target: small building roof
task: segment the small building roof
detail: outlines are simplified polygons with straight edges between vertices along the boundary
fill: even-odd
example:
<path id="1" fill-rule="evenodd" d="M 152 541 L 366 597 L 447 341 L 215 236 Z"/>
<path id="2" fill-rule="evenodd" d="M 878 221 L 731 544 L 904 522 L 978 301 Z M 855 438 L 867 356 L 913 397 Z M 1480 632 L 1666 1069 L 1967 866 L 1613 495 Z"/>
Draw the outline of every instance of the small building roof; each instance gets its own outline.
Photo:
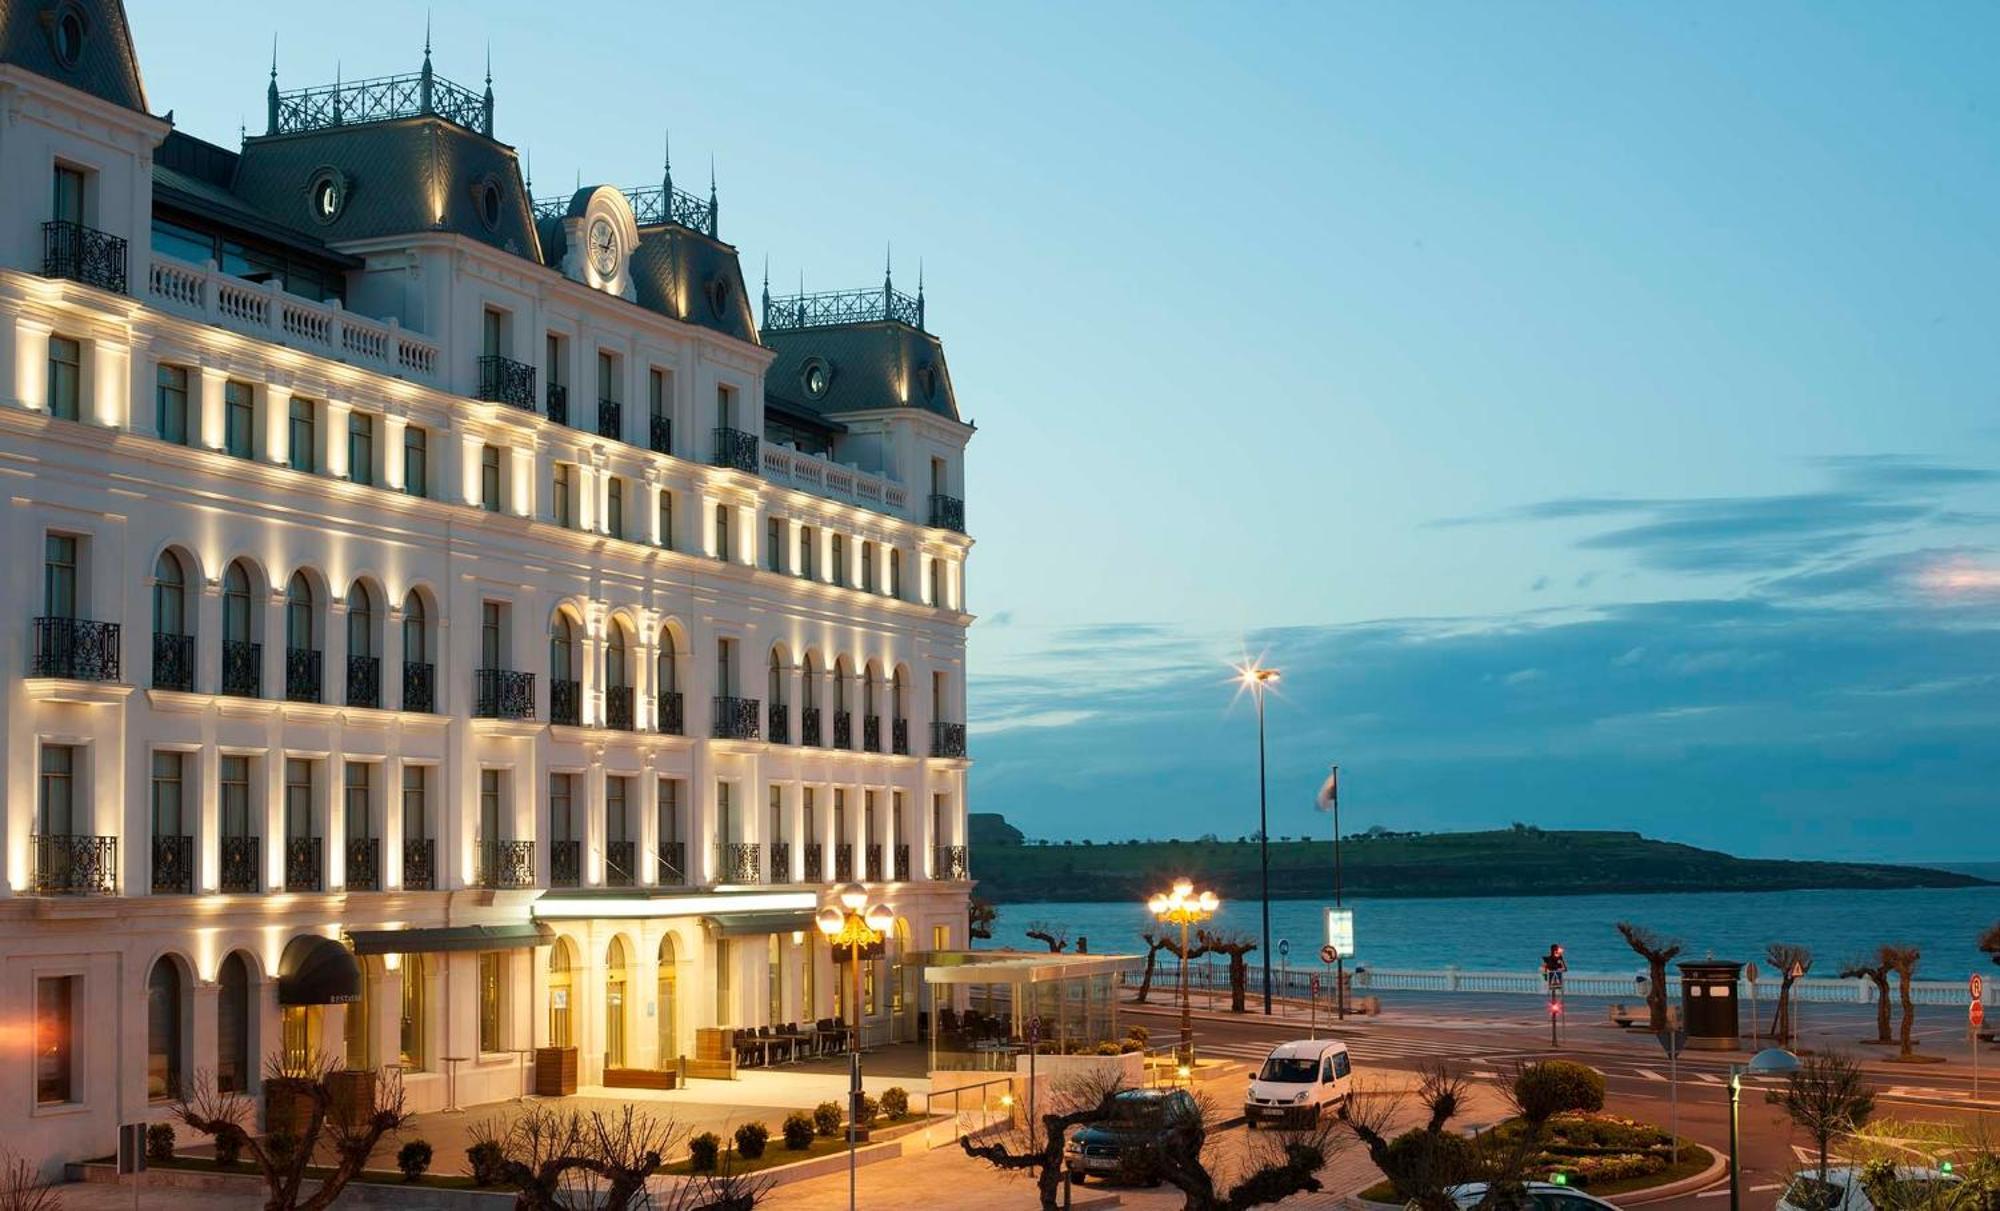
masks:
<path id="1" fill-rule="evenodd" d="M 1107 954 L 1071 954 L 1010 951 L 928 952 L 924 978 L 927 984 L 1000 984 L 1020 986 L 1050 983 L 1137 970 L 1145 964 L 1142 956 Z"/>

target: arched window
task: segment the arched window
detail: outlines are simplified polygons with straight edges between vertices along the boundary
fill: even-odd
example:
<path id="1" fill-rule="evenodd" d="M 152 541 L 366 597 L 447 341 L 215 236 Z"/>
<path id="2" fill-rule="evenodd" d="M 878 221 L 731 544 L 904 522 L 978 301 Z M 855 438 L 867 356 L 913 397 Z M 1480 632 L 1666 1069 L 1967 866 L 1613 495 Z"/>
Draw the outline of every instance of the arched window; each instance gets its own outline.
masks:
<path id="1" fill-rule="evenodd" d="M 845 656 L 836 660 L 833 677 L 833 708 L 837 715 L 849 713 L 849 671 Z"/>
<path id="2" fill-rule="evenodd" d="M 358 581 L 350 589 L 347 602 L 348 648 L 350 657 L 377 657 L 377 622 L 373 596 L 365 583 Z"/>
<path id="3" fill-rule="evenodd" d="M 402 981 L 399 1059 L 404 1071 L 422 1071 L 425 1067 L 425 1045 L 426 985 L 427 971 L 425 957 L 422 953 L 405 954 L 402 959 Z"/>
<path id="4" fill-rule="evenodd" d="M 628 964 L 626 948 L 622 939 L 614 936 L 609 945 L 606 956 L 605 1035 L 605 1067 L 626 1067 L 626 991 L 628 983 Z"/>
<path id="5" fill-rule="evenodd" d="M 410 664 L 426 664 L 430 662 L 430 649 L 427 617 L 422 596 L 413 590 L 406 598 L 402 620 L 403 660 Z"/>
<path id="6" fill-rule="evenodd" d="M 567 613 L 558 612 L 551 637 L 550 658 L 550 675 L 552 680 L 565 681 L 576 681 L 576 665 L 575 658 L 576 630 L 575 625 Z"/>
<path id="7" fill-rule="evenodd" d="M 180 558 L 173 551 L 163 551 L 157 560 L 153 590 L 153 629 L 156 634 L 170 636 L 182 636 L 187 634 L 186 575 Z"/>
<path id="8" fill-rule="evenodd" d="M 251 1020 L 250 983 L 248 968 L 240 954 L 231 952 L 223 961 L 218 974 L 216 1085 L 218 1092 L 239 1093 L 247 1092 L 250 1073 L 249 1024 Z"/>
<path id="9" fill-rule="evenodd" d="M 568 1047 L 573 1045 L 572 1002 L 574 996 L 572 944 L 566 939 L 559 938 L 550 950 L 548 980 L 549 1010 L 549 1045 L 553 1047 Z"/>
<path id="10" fill-rule="evenodd" d="M 864 716 L 874 718 L 878 716 L 878 692 L 879 670 L 874 664 L 870 662 L 865 673 L 863 711 Z"/>
<path id="11" fill-rule="evenodd" d="M 183 1063 L 181 1026 L 183 1018 L 183 981 L 179 967 L 172 958 L 163 956 L 155 962 L 147 982 L 148 1055 L 147 1060 L 147 1088 L 149 1101 L 166 1101 L 179 1096 L 182 1088 Z"/>
<path id="12" fill-rule="evenodd" d="M 627 641 L 623 625 L 614 620 L 611 625 L 605 660 L 606 686 L 613 689 L 627 688 L 630 684 Z"/>
<path id="13" fill-rule="evenodd" d="M 312 586 L 304 571 L 294 573 L 288 584 L 285 615 L 287 648 L 294 650 L 310 650 L 316 647 L 316 611 Z"/>
<path id="14" fill-rule="evenodd" d="M 233 643 L 248 643 L 252 641 L 252 607 L 249 575 L 241 562 L 236 560 L 227 568 L 224 580 L 223 603 L 223 640 Z"/>
<path id="15" fill-rule="evenodd" d="M 657 1018 L 660 1067 L 667 1067 L 670 1060 L 679 1055 L 677 1031 L 677 978 L 675 966 L 677 956 L 674 935 L 670 932 L 662 937 L 658 951 Z"/>
<path id="16" fill-rule="evenodd" d="M 905 669 L 899 666 L 893 674 L 892 697 L 892 715 L 897 721 L 907 718 L 907 690 Z"/>
<path id="17" fill-rule="evenodd" d="M 785 681 L 783 661 L 778 649 L 773 648 L 770 654 L 767 698 L 771 705 L 781 708 L 784 704 L 784 685 Z"/>

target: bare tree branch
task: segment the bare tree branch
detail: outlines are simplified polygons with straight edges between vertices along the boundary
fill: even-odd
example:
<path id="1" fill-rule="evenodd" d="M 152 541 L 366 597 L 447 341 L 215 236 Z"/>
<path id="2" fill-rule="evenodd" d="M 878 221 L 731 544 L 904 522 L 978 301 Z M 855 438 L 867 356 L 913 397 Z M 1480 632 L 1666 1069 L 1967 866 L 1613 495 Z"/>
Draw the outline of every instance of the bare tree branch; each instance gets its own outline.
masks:
<path id="1" fill-rule="evenodd" d="M 1679 940 L 1666 939 L 1649 928 L 1629 922 L 1617 922 L 1616 928 L 1631 949 L 1645 959 L 1648 965 L 1648 985 L 1649 1028 L 1656 1033 L 1667 1029 L 1667 985 L 1666 964 L 1683 952 L 1683 945 Z"/>

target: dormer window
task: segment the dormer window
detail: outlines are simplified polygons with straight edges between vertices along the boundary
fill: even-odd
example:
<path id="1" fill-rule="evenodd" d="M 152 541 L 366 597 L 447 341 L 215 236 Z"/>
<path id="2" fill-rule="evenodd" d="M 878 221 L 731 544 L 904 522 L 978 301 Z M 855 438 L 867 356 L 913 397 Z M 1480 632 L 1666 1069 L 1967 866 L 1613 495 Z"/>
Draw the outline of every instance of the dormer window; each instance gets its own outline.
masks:
<path id="1" fill-rule="evenodd" d="M 88 19 L 80 6 L 74 3 L 67 3 L 60 6 L 50 29 L 53 52 L 62 67 L 72 69 L 78 65 L 89 30 Z"/>
<path id="2" fill-rule="evenodd" d="M 498 180 L 489 173 L 473 186 L 473 198 L 479 219 L 489 230 L 498 231 L 502 217 L 502 194 Z"/>

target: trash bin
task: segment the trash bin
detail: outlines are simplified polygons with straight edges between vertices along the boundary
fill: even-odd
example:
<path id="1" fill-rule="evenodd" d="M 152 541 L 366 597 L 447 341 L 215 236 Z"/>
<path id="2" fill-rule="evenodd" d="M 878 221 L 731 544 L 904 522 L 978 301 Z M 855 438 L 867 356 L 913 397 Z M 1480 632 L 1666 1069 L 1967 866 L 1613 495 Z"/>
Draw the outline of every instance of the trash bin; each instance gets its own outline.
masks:
<path id="1" fill-rule="evenodd" d="M 1680 963 L 1682 990 L 1682 1022 L 1686 1031 L 1687 1048 L 1714 1050 L 1735 1050 L 1739 1045 L 1739 1009 L 1738 982 L 1743 965 L 1737 962 L 1706 960 Z"/>

